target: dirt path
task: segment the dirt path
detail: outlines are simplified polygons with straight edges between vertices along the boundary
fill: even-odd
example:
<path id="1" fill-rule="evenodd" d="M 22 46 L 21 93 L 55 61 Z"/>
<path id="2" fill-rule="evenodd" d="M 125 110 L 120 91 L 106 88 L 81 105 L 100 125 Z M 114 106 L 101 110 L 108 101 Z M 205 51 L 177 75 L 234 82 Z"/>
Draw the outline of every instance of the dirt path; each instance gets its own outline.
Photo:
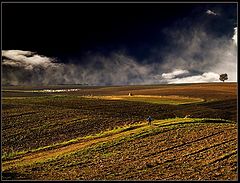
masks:
<path id="1" fill-rule="evenodd" d="M 87 147 L 103 142 L 108 142 L 128 135 L 133 134 L 140 130 L 148 128 L 154 128 L 151 126 L 146 125 L 148 124 L 144 124 L 134 129 L 127 131 L 120 132 L 116 134 L 110 135 L 108 136 L 90 140 L 86 142 L 83 142 L 71 144 L 66 146 L 55 149 L 45 151 L 28 153 L 23 157 L 21 157 L 17 159 L 5 161 L 2 162 L 2 171 L 16 167 L 29 165 L 33 163 L 39 162 L 43 162 L 56 157 L 65 155 L 84 148 Z"/>
<path id="2" fill-rule="evenodd" d="M 40 162 L 44 162 L 57 157 L 65 155 L 96 144 L 104 142 L 108 142 L 119 138 L 129 136 L 129 135 L 138 133 L 143 130 L 146 130 L 158 127 L 165 126 L 180 124 L 183 124 L 187 122 L 193 122 L 191 118 L 185 118 L 187 119 L 182 118 L 181 120 L 177 119 L 176 121 L 174 120 L 158 120 L 154 121 L 154 124 L 150 126 L 146 123 L 142 123 L 138 126 L 135 127 L 135 128 L 113 134 L 110 134 L 107 136 L 95 138 L 88 141 L 82 142 L 78 142 L 54 149 L 42 151 L 39 151 L 28 153 L 23 156 L 16 159 L 3 161 L 2 164 L 2 171 L 14 168 L 15 167 L 30 165 L 30 164 Z"/>

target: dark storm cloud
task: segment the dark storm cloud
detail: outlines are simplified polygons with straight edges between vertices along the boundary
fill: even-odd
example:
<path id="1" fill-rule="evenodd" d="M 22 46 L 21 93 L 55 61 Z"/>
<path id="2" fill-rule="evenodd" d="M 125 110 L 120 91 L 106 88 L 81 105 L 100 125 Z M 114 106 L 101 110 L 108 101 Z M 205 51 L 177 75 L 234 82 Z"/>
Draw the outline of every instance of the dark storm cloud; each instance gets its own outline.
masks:
<path id="1" fill-rule="evenodd" d="M 64 63 L 73 56 L 78 57 L 88 51 L 97 51 L 107 53 L 121 49 L 126 49 L 130 55 L 137 57 L 139 61 L 144 57 L 148 56 L 148 51 L 165 38 L 161 34 L 161 29 L 167 26 L 178 18 L 183 16 L 196 5 L 190 4 L 169 4 L 165 3 L 149 4 L 113 4 L 115 3 L 95 4 L 80 3 L 74 4 L 47 4 L 27 3 L 9 4 L 5 3 L 3 6 L 3 50 L 15 49 L 22 50 L 31 50 L 50 57 L 55 56 L 63 59 Z M 31 21 L 28 20 L 31 16 Z"/>
<path id="2" fill-rule="evenodd" d="M 93 85 L 111 85 L 134 84 L 151 84 L 153 81 L 153 76 L 152 71 L 156 69 L 151 65 L 142 65 L 138 63 L 135 59 L 125 55 L 122 53 L 113 53 L 110 57 L 106 57 L 102 55 L 96 55 L 84 58 L 89 61 L 84 65 L 78 65 L 69 63 L 67 64 L 55 63 L 53 59 L 36 55 L 30 57 L 26 57 L 29 52 L 28 51 L 12 50 L 8 51 L 2 51 L 2 53 L 5 58 L 3 61 L 3 84 L 22 85 L 34 85 L 41 84 L 45 85 L 54 84 L 85 84 L 85 83 Z"/>
<path id="3" fill-rule="evenodd" d="M 186 17 L 176 22 L 171 26 L 164 29 L 164 33 L 168 41 L 168 45 L 162 50 L 155 49 L 154 53 L 150 59 L 153 60 L 160 60 L 161 64 L 161 68 L 163 72 L 172 73 L 175 69 L 188 70 L 194 77 L 194 81 L 218 81 L 218 74 L 227 72 L 229 76 L 229 80 L 233 81 L 237 81 L 237 55 L 236 38 L 237 34 L 235 22 L 229 24 L 230 20 L 229 18 L 233 18 L 237 9 L 232 7 L 233 12 L 228 12 L 229 8 L 219 6 L 214 5 L 213 7 L 219 16 L 207 16 L 206 12 L 206 8 L 201 7 L 193 10 L 194 14 L 192 17 Z M 200 78 L 195 76 L 202 76 L 202 74 L 211 72 L 210 73 L 215 73 L 215 77 L 211 74 L 211 78 L 210 80 L 202 77 Z M 187 78 L 182 78 L 179 80 L 167 81 L 170 82 L 186 82 L 193 81 L 193 79 Z M 219 22 L 219 25 L 216 30 L 214 22 Z M 201 74 L 194 74 L 196 70 Z M 228 13 L 224 12 L 225 8 L 226 8 Z M 210 76 L 209 74 L 205 75 L 204 76 Z"/>
<path id="4" fill-rule="evenodd" d="M 229 81 L 236 81 L 237 52 L 236 11 L 236 5 L 232 4 L 215 4 L 211 5 L 207 4 L 184 9 L 185 13 L 180 12 L 182 16 L 175 19 L 168 18 L 167 23 L 162 24 L 163 18 L 157 21 L 158 17 L 152 19 L 147 15 L 144 20 L 139 19 L 136 24 L 137 14 L 135 18 L 130 18 L 129 25 L 121 22 L 122 18 L 119 14 L 114 23 L 117 27 L 107 31 L 110 27 L 105 23 L 96 25 L 96 30 L 91 30 L 89 34 L 96 33 L 100 30 L 104 33 L 89 40 L 95 46 L 100 49 L 85 50 L 85 54 L 79 55 L 66 53 L 65 61 L 60 55 L 58 59 L 43 55 L 41 50 L 36 52 L 17 50 L 6 50 L 2 52 L 4 57 L 2 65 L 3 67 L 3 83 L 8 84 L 80 84 L 87 83 L 91 85 L 109 85 L 142 84 L 175 83 L 194 82 L 210 82 L 219 81 L 219 74 L 224 73 L 228 73 L 229 77 Z M 77 30 L 73 30 L 73 36 L 71 31 L 63 35 L 63 44 L 71 42 L 65 42 L 69 35 L 73 38 L 78 34 L 86 33 L 88 29 L 81 23 L 81 19 L 73 25 L 82 25 Z M 58 44 L 62 45 L 61 40 L 56 42 L 53 38 L 54 46 L 58 49 Z M 111 45 L 123 45 L 111 50 Z M 83 42 L 88 48 L 87 39 L 82 39 Z M 65 45 L 66 47 L 73 48 L 72 52 L 77 51 L 70 45 Z M 135 22 L 135 28 L 130 26 L 131 22 Z M 106 26 L 105 28 L 97 29 L 99 25 L 100 27 Z M 46 49 L 50 45 L 46 41 Z M 76 46 L 74 40 L 72 46 Z M 108 36 L 109 31 L 113 33 Z M 84 28 L 86 31 L 79 31 Z M 152 15 L 157 15 L 156 11 Z M 120 32 L 115 32 L 119 28 Z M 155 29 L 151 33 L 150 29 Z M 119 33 L 124 31 L 124 35 Z M 161 26 L 155 26 L 159 23 Z M 147 11 L 146 15 L 151 11 Z"/>

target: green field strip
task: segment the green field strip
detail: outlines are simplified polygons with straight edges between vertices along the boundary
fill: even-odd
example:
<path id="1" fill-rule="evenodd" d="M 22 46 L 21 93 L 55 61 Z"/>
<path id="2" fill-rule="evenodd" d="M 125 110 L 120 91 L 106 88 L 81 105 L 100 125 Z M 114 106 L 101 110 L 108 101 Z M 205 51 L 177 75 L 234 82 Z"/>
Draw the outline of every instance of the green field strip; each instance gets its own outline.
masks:
<path id="1" fill-rule="evenodd" d="M 3 161 L 3 165 L 9 164 L 10 163 L 11 165 L 11 161 L 17 160 L 23 158 L 24 160 L 25 156 L 29 156 L 33 155 L 37 153 L 45 153 L 49 151 L 56 151 L 59 149 L 64 148 L 68 148 L 68 146 L 74 146 L 75 144 L 79 144 L 85 147 L 82 148 L 87 148 L 92 146 L 93 145 L 100 148 L 111 141 L 111 143 L 116 144 L 117 142 L 129 140 L 137 138 L 142 137 L 140 136 L 138 137 L 137 134 L 142 133 L 149 131 L 149 134 L 150 133 L 154 132 L 152 130 L 157 128 L 151 125 L 147 125 L 146 123 L 139 123 L 141 124 L 133 125 L 121 128 L 117 128 L 113 130 L 108 131 L 92 136 L 88 136 L 80 138 L 74 139 L 64 142 L 35 149 L 27 151 L 21 152 L 12 153 L 10 157 L 6 155 L 2 157 Z M 179 119 L 166 120 L 168 124 L 172 122 L 177 125 L 178 123 L 175 121 L 180 121 L 191 122 L 191 120 L 189 119 L 184 119 Z M 67 154 L 71 154 L 76 152 L 76 147 L 74 150 L 70 150 L 65 153 L 59 153 L 60 154 L 55 156 L 55 157 L 58 158 Z M 49 159 L 54 159 L 54 156 L 53 157 L 52 158 L 50 154 L 50 158 L 39 157 L 38 161 L 42 161 L 44 162 L 48 160 Z M 156 120 L 156 124 L 163 124 L 167 123 L 163 120 Z M 25 166 L 25 163 L 21 164 L 21 161 L 17 164 L 20 166 Z M 12 160 L 8 160 L 8 158 L 13 158 Z M 86 145 L 87 142 L 90 145 Z M 58 152 L 55 152 L 55 154 L 58 154 Z M 195 120 L 193 119 L 192 119 L 193 122 Z M 20 157 L 16 156 L 20 155 Z"/>
<path id="2" fill-rule="evenodd" d="M 129 125 L 121 127 L 116 128 L 112 130 L 106 131 L 93 135 L 91 135 L 70 140 L 42 147 L 40 147 L 36 149 L 27 150 L 18 152 L 14 152 L 7 154 L 3 154 L 2 159 L 4 161 L 14 159 L 26 154 L 46 150 L 51 150 L 57 148 L 63 147 L 72 144 L 77 143 L 81 141 L 92 140 L 96 139 L 113 135 L 119 133 L 127 131 L 141 127 L 147 124 L 143 123 L 140 123 L 140 124 Z M 178 125 L 182 124 L 191 123 L 204 122 L 205 120 L 212 121 L 218 121 L 221 119 L 212 119 L 208 118 L 204 119 L 198 118 L 172 118 L 174 119 L 159 120 L 155 120 L 153 124 L 152 126 L 147 126 L 143 128 L 137 133 L 132 134 L 131 137 L 133 139 L 139 138 L 143 138 L 145 136 L 149 136 L 149 132 L 150 133 L 154 136 L 158 132 L 159 128 L 155 128 L 153 125 L 157 125 L 158 127 L 162 127 L 172 125 Z M 149 128 L 153 130 L 154 131 L 149 131 Z M 220 121 L 224 122 L 227 120 L 222 120 Z"/>
<path id="3" fill-rule="evenodd" d="M 108 131 L 103 132 L 92 136 L 87 136 L 79 138 L 74 139 L 60 143 L 55 144 L 30 150 L 18 152 L 13 152 L 9 154 L 3 154 L 2 158 L 4 161 L 8 160 L 12 160 L 17 158 L 21 158 L 24 155 L 31 153 L 35 153 L 40 151 L 50 150 L 63 147 L 69 145 L 83 141 L 90 140 L 98 139 L 101 138 L 106 137 L 117 134 L 123 132 L 131 133 L 135 134 L 131 136 L 134 136 L 136 133 L 136 129 L 138 132 L 137 134 L 139 134 L 141 130 L 142 131 L 146 130 L 148 128 L 152 128 L 152 127 L 147 125 L 147 127 L 145 123 L 139 123 L 141 124 L 136 124 L 118 128 Z M 123 138 L 120 138 L 120 140 L 123 139 L 127 140 L 125 139 L 128 137 L 124 136 Z M 135 128 L 139 128 L 142 127 L 142 129 L 137 129 Z M 130 131 L 135 130 L 135 133 Z M 134 138 L 136 138 L 135 136 Z"/>
<path id="4" fill-rule="evenodd" d="M 92 140 L 104 137 L 106 137 L 123 132 L 141 127 L 145 125 L 146 124 L 136 124 L 132 125 L 126 126 L 116 128 L 112 130 L 106 131 L 93 135 L 86 136 L 84 137 L 80 137 L 75 139 L 71 139 L 71 140 L 58 143 L 42 147 L 36 148 L 38 149 L 34 149 L 23 151 L 17 152 L 13 152 L 9 154 L 3 154 L 2 159 L 3 161 L 15 159 L 19 156 L 26 155 L 24 154 L 31 153 L 46 150 L 51 150 L 53 149 L 62 147 L 76 143 L 88 140 Z"/>
<path id="5" fill-rule="evenodd" d="M 179 96 L 161 96 L 153 95 L 155 96 L 149 95 L 141 95 L 127 96 L 118 95 L 114 96 L 88 96 L 82 97 L 94 100 L 98 99 L 107 100 L 118 100 L 134 102 L 140 102 L 158 104 L 167 104 L 176 105 L 187 104 L 204 102 L 206 100 L 199 98 L 194 98 Z"/>

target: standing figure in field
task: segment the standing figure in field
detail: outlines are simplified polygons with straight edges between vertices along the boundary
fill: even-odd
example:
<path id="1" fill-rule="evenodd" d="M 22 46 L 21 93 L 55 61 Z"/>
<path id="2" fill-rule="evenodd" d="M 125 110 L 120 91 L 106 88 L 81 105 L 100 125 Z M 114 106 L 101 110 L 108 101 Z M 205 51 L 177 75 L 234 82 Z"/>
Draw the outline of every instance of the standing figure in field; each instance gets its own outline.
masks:
<path id="1" fill-rule="evenodd" d="M 151 116 L 148 116 L 147 120 L 149 125 L 151 125 L 152 120 L 153 120 Z"/>

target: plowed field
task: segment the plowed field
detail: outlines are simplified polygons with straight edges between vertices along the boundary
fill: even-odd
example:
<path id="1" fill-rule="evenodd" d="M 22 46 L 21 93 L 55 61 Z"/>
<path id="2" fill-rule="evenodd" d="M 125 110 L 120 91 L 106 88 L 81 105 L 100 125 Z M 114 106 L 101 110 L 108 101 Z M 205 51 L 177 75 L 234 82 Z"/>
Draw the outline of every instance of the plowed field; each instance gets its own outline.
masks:
<path id="1" fill-rule="evenodd" d="M 38 94 L 32 91 L 40 88 L 27 88 L 15 87 L 3 88 L 2 111 L 2 179 L 15 180 L 25 179 L 32 180 L 169 180 L 237 180 L 237 107 L 236 84 L 232 83 L 219 83 L 217 84 L 202 84 L 184 85 L 154 86 L 96 87 L 84 87 L 77 91 L 54 93 L 44 93 Z M 148 125 L 145 120 L 149 114 L 154 118 L 153 125 Z M 129 92 L 133 93 L 129 101 Z"/>

